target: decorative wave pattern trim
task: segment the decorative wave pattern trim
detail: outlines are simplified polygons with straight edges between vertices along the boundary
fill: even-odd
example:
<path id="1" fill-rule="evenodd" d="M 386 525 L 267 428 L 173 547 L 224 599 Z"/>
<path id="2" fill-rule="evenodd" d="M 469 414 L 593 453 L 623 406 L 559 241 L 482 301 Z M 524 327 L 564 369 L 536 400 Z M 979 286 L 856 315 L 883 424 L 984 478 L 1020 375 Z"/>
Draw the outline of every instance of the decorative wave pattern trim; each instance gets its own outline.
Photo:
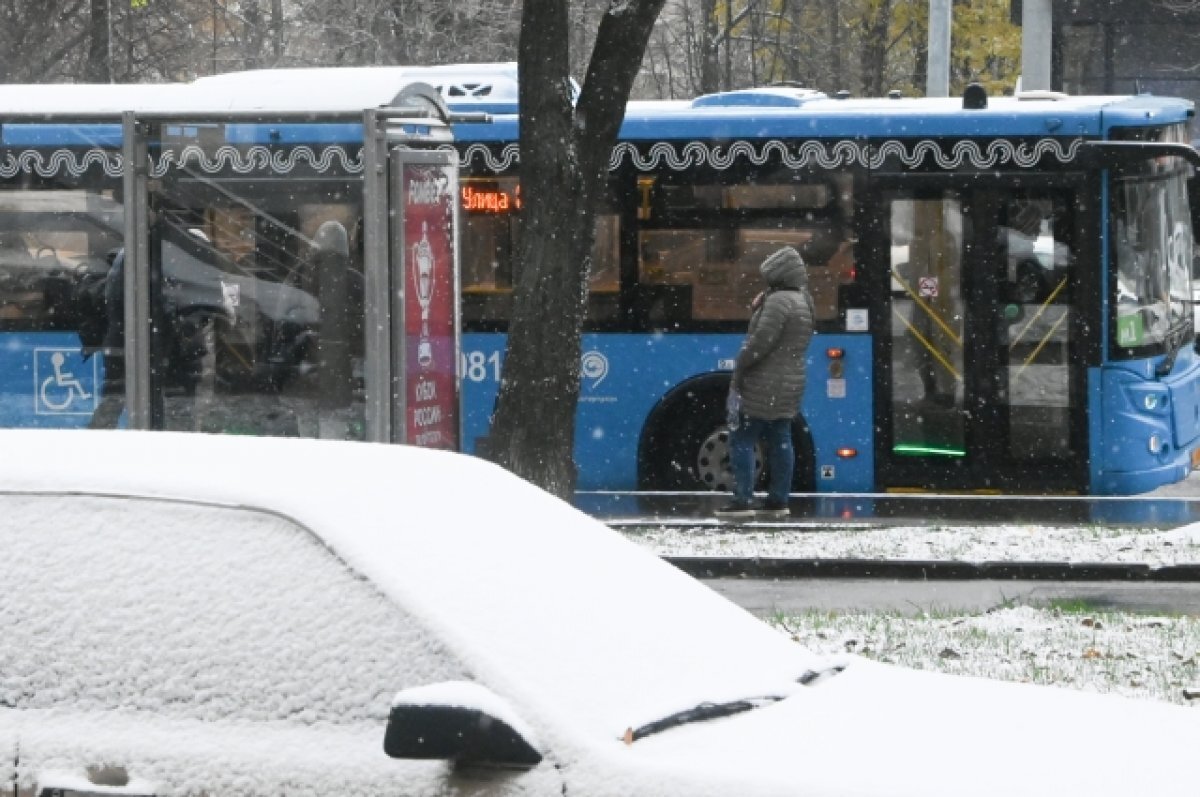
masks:
<path id="1" fill-rule="evenodd" d="M 48 178 L 67 174 L 77 177 L 83 176 L 90 168 L 97 167 L 110 177 L 120 177 L 123 172 L 123 157 L 119 152 L 101 149 L 91 149 L 84 151 L 61 149 L 50 152 L 28 149 L 0 154 L 0 179 L 10 179 L 19 174 L 32 174 Z"/>
<path id="2" fill-rule="evenodd" d="M 150 172 L 151 177 L 163 177 L 173 169 L 191 170 L 211 175 L 229 171 L 239 174 L 249 174 L 259 172 L 271 174 L 289 174 L 301 166 L 308 166 L 315 172 L 323 174 L 330 171 L 336 164 L 343 173 L 359 174 L 363 171 L 362 147 L 351 153 L 341 146 L 328 146 L 318 150 L 305 145 L 280 150 L 258 145 L 245 148 L 229 145 L 219 147 L 210 153 L 202 147 L 191 145 L 178 150 L 165 150 L 153 157 Z"/>
<path id="3" fill-rule="evenodd" d="M 165 177 L 173 168 L 213 175 L 228 171 L 240 174 L 262 173 L 288 174 L 305 165 L 318 173 L 325 173 L 336 167 L 349 174 L 361 174 L 363 167 L 361 146 L 350 153 L 346 148 L 333 145 L 318 149 L 302 146 L 280 150 L 258 145 L 245 148 L 226 144 L 211 152 L 197 146 L 163 150 L 151 158 L 150 175 L 156 178 Z M 19 174 L 33 174 L 43 177 L 68 176 L 81 177 L 92 168 L 99 168 L 106 176 L 116 178 L 123 175 L 124 161 L 121 152 L 101 149 L 76 150 L 60 149 L 49 152 L 33 149 L 0 153 L 0 179 L 10 179 Z"/>
<path id="4" fill-rule="evenodd" d="M 643 148 L 624 141 L 614 147 L 609 164 L 610 170 L 620 169 L 627 160 L 638 171 L 653 171 L 665 168 L 678 171 L 701 166 L 725 171 L 739 163 L 759 165 L 777 161 L 790 168 L 880 168 L 891 158 L 912 169 L 930 161 L 943 170 L 1035 167 L 1047 157 L 1065 164 L 1076 160 L 1083 140 L 1043 138 L 1032 142 L 997 139 L 981 143 L 971 140 L 958 140 L 948 148 L 930 138 L 913 141 L 894 139 L 877 142 L 839 141 L 809 141 L 794 145 L 777 139 L 763 142 L 738 141 L 728 144 L 658 142 Z M 211 152 L 197 146 L 163 150 L 152 159 L 150 176 L 162 177 L 175 168 L 216 175 L 223 172 L 289 174 L 302 165 L 324 174 L 336 166 L 345 174 L 363 173 L 363 149 L 348 150 L 343 146 L 275 148 L 259 145 L 244 147 L 224 145 Z M 124 171 L 122 153 L 104 149 L 43 151 L 28 149 L 0 154 L 0 178 L 9 179 L 21 173 L 49 177 L 66 174 L 79 177 L 96 167 L 109 177 L 120 177 Z M 471 167 L 478 159 L 489 172 L 502 173 L 519 163 L 519 145 L 511 142 L 497 151 L 476 142 L 459 151 L 448 143 L 438 148 L 458 152 L 460 166 Z"/>
<path id="5" fill-rule="evenodd" d="M 940 170 L 993 169 L 1003 167 L 1034 168 L 1047 156 L 1064 164 L 1076 160 L 1083 140 L 1043 138 L 1032 142 L 998 139 L 982 142 L 959 140 L 948 148 L 933 139 L 862 142 L 845 140 L 825 142 L 813 140 L 794 145 L 777 139 L 761 142 L 738 141 L 728 144 L 658 142 L 644 148 L 624 141 L 614 147 L 609 164 L 610 171 L 618 169 L 627 161 L 640 171 L 653 171 L 665 168 L 678 171 L 705 166 L 724 171 L 741 162 L 756 165 L 779 162 L 793 169 L 814 168 L 831 169 L 861 167 L 878 169 L 892 158 L 912 169 L 931 160 Z M 519 146 L 511 143 L 496 151 L 484 144 L 472 144 L 460 151 L 460 165 L 466 169 L 478 159 L 487 170 L 497 173 L 510 169 L 519 162 Z"/>

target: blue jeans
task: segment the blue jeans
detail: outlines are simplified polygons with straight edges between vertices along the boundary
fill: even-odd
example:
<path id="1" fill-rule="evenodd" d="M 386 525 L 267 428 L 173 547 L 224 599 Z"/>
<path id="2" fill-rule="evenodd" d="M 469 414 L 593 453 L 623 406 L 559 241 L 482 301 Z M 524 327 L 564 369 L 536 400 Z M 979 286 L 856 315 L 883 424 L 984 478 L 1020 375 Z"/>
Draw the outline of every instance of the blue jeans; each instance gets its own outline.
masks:
<path id="1" fill-rule="evenodd" d="M 789 497 L 794 467 L 794 454 L 791 431 L 792 419 L 765 420 L 747 417 L 743 414 L 738 428 L 732 431 L 730 437 L 730 458 L 735 479 L 734 500 L 740 503 L 749 503 L 753 497 L 755 445 L 760 439 L 764 441 L 766 465 L 769 472 L 768 500 L 773 503 L 786 504 Z"/>

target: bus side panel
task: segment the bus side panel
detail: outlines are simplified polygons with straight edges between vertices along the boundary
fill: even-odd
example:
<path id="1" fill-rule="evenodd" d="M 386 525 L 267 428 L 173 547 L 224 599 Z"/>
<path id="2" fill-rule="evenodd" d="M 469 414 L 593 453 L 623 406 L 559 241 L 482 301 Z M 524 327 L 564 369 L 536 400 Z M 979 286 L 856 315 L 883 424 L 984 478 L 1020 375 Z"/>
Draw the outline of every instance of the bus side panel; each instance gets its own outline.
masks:
<path id="1" fill-rule="evenodd" d="M 659 399 L 688 377 L 730 369 L 743 335 L 681 335 L 585 334 L 582 340 L 580 405 L 577 417 L 575 457 L 579 467 L 578 490 L 637 491 L 637 457 L 639 440 L 646 420 Z M 478 438 L 487 435 L 504 355 L 505 335 L 497 333 L 465 333 L 463 339 L 464 452 L 474 453 Z"/>
<path id="2" fill-rule="evenodd" d="M 803 413 L 813 437 L 815 460 L 815 484 L 817 492 L 871 492 L 875 489 L 874 470 L 873 373 L 871 337 L 864 335 L 817 334 L 808 349 L 806 389 L 802 404 Z"/>
<path id="3" fill-rule="evenodd" d="M 1200 398 L 1194 389 L 1173 389 L 1172 385 L 1185 387 L 1195 380 L 1200 363 L 1188 356 L 1183 368 L 1169 380 L 1162 382 L 1152 379 L 1153 361 L 1145 362 L 1148 373 L 1140 374 L 1123 363 L 1121 367 L 1089 368 L 1089 407 L 1091 450 L 1095 453 L 1092 466 L 1092 492 L 1101 496 L 1142 493 L 1185 478 L 1190 471 L 1200 409 Z M 1187 428 L 1178 428 L 1181 417 L 1188 420 Z"/>
<path id="4" fill-rule="evenodd" d="M 98 404 L 103 372 L 101 354 L 83 359 L 79 338 L 74 332 L 14 332 L 0 333 L 0 428 L 85 428 Z"/>
<path id="5" fill-rule="evenodd" d="M 582 339 L 580 406 L 577 418 L 575 455 L 579 468 L 578 490 L 637 491 L 637 448 L 646 420 L 661 398 L 683 381 L 699 375 L 732 369 L 732 362 L 742 342 L 743 335 L 681 335 L 587 334 Z M 815 335 L 807 356 L 808 382 L 802 409 L 813 436 L 816 459 L 816 486 L 820 492 L 871 491 L 874 483 L 871 341 L 867 335 Z M 475 453 L 478 439 L 487 436 L 504 355 L 505 335 L 497 333 L 466 333 L 463 338 L 464 452 Z M 830 376 L 830 349 L 842 349 L 843 377 Z M 855 457 L 839 457 L 838 449 L 854 449 Z"/>

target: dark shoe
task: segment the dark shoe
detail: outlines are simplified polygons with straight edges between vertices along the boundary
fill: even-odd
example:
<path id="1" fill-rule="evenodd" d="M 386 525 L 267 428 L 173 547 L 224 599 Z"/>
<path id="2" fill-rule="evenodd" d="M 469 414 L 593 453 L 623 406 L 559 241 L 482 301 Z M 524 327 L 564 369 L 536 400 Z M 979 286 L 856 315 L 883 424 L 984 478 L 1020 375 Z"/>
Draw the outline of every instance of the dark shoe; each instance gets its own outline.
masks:
<path id="1" fill-rule="evenodd" d="M 719 519 L 729 520 L 742 519 L 751 519 L 756 517 L 757 511 L 754 505 L 744 502 L 734 501 L 715 511 L 714 515 Z"/>
<path id="2" fill-rule="evenodd" d="M 756 517 L 766 519 L 780 519 L 790 517 L 790 510 L 786 503 L 767 501 L 756 511 Z"/>

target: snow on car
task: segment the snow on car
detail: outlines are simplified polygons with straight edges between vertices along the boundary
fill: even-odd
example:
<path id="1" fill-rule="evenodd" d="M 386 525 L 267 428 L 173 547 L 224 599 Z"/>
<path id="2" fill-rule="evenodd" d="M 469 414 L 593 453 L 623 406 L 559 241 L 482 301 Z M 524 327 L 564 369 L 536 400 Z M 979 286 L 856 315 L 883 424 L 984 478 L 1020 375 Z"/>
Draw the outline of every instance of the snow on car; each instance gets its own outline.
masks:
<path id="1" fill-rule="evenodd" d="M 529 795 L 1058 795 L 1195 794 L 1191 757 L 1200 739 L 1200 714 L 1178 706 L 905 670 L 856 658 L 822 659 L 605 526 L 490 463 L 452 453 L 362 443 L 140 432 L 0 431 L 0 544 L 5 553 L 6 591 L 0 610 L 0 739 L 0 781 L 15 784 L 17 794 L 228 795 L 432 794 Z"/>

